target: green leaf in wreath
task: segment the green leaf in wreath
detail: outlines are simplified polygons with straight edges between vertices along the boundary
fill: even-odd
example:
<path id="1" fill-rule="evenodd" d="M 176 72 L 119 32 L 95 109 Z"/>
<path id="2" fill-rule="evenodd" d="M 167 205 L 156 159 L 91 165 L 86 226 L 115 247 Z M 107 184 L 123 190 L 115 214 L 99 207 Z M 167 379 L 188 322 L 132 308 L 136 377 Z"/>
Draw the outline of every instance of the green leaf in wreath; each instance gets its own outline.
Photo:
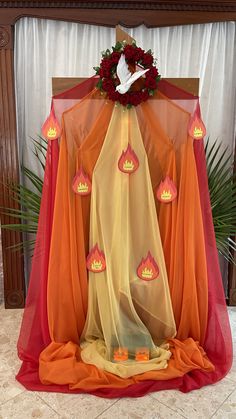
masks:
<path id="1" fill-rule="evenodd" d="M 99 79 L 98 83 L 96 85 L 97 88 L 101 90 L 102 88 L 102 79 Z"/>
<path id="2" fill-rule="evenodd" d="M 100 69 L 100 67 L 93 67 L 93 68 L 95 71 L 96 75 L 99 75 Z"/>

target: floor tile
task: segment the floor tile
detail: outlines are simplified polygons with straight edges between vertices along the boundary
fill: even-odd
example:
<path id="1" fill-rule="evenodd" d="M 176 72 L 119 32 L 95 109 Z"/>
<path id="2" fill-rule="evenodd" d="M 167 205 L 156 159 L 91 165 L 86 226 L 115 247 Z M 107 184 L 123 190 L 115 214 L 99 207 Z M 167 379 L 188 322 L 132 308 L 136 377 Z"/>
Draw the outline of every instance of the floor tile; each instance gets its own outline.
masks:
<path id="1" fill-rule="evenodd" d="M 229 320 L 230 320 L 231 329 L 233 340 L 236 341 L 236 307 L 228 307 Z"/>
<path id="2" fill-rule="evenodd" d="M 226 400 L 221 406 L 218 410 L 217 413 L 211 418 L 218 419 L 235 419 L 236 417 L 236 388 L 235 390 Z"/>
<path id="3" fill-rule="evenodd" d="M 14 338 L 14 339 L 18 338 L 20 328 L 22 319 L 23 309 L 17 310 L 16 309 L 17 313 L 11 313 L 15 311 L 14 309 L 5 309 L 1 311 L 0 312 L 0 317 L 1 321 L 0 334 L 7 334 L 10 338 Z M 9 310 L 11 312 L 8 314 Z"/>
<path id="4" fill-rule="evenodd" d="M 58 419 L 61 417 L 45 403 L 34 393 L 29 392 L 25 392 L 17 396 L 5 403 L 0 406 L 0 419 L 23 419 L 42 418 L 49 419 L 53 418 Z"/>
<path id="5" fill-rule="evenodd" d="M 154 399 L 149 396 L 145 396 L 143 397 L 134 399 L 130 398 L 123 398 L 116 402 L 113 406 L 103 413 L 97 418 L 101 419 L 171 419 L 183 419 L 183 416 L 176 412 Z"/>
<path id="6" fill-rule="evenodd" d="M 233 359 L 233 361 L 231 369 L 228 374 L 227 377 L 229 379 L 235 382 L 236 384 L 236 356 L 234 356 Z M 234 355 L 236 351 L 236 350 L 234 350 Z"/>
<path id="7" fill-rule="evenodd" d="M 108 399 L 100 398 L 95 396 L 82 394 L 71 394 L 51 393 L 41 392 L 36 394 L 59 414 L 61 419 L 92 419 L 97 417 L 101 413 L 105 410 L 112 406 L 118 399 Z"/>
<path id="8" fill-rule="evenodd" d="M 11 368 L 6 369 L 0 370 L 0 404 L 5 402 L 9 400 L 17 395 L 21 394 L 25 389 L 22 385 L 15 380 L 15 376 Z"/>
<path id="9" fill-rule="evenodd" d="M 171 408 L 181 414 L 188 419 L 206 419 L 210 418 L 217 410 L 220 406 L 232 392 L 235 388 L 235 383 L 229 379 L 225 378 L 220 382 L 214 385 L 203 387 L 202 389 L 193 391 L 185 394 L 178 391 L 163 391 L 151 394 L 151 397 L 153 397 L 167 406 Z"/>
<path id="10" fill-rule="evenodd" d="M 18 358 L 16 352 L 16 348 L 12 347 L 0 353 L 0 374 L 6 372 L 4 371 L 8 371 L 14 378 L 20 368 L 21 364 L 21 362 Z M 0 398 L 1 400 L 1 395 Z"/>
<path id="11" fill-rule="evenodd" d="M 17 333 L 16 331 L 14 336 L 7 333 L 4 329 L 4 327 L 2 327 L 0 331 L 0 349 L 1 347 L 0 354 L 0 374 L 6 375 L 6 371 L 9 379 L 9 373 L 13 379 L 15 375 L 18 370 L 19 370 L 21 363 L 17 356 L 16 341 L 17 343 L 17 336 L 18 330 Z M 0 395 L 0 401 L 1 399 L 1 393 Z"/>

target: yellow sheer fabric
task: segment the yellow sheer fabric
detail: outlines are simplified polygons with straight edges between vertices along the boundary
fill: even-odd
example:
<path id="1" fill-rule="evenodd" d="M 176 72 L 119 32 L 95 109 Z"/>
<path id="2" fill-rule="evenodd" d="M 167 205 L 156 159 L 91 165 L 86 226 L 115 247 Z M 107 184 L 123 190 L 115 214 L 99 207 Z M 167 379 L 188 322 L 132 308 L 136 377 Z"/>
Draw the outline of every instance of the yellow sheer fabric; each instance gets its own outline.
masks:
<path id="1" fill-rule="evenodd" d="M 90 249 L 97 243 L 99 248 L 105 253 L 106 261 L 106 270 L 99 273 L 89 272 L 88 312 L 84 331 L 81 338 L 83 348 L 81 355 L 84 362 L 95 364 L 98 367 L 123 377 L 127 377 L 150 370 L 166 368 L 170 354 L 169 350 L 155 346 L 164 340 L 175 336 L 176 331 L 169 290 L 164 258 L 156 215 L 156 211 L 147 158 L 139 128 L 135 109 L 124 110 L 122 106 L 118 106 L 114 109 L 104 143 L 93 173 L 90 220 Z M 143 280 L 138 277 L 136 271 L 139 264 L 149 251 L 158 265 L 160 272 L 158 278 L 150 281 Z M 133 173 L 129 174 L 121 172 L 118 167 L 118 162 L 123 150 L 127 149 L 129 143 L 139 159 L 139 168 Z M 129 352 L 129 360 L 125 364 L 112 362 L 113 349 L 119 347 L 127 347 Z M 150 349 L 151 359 L 147 362 L 134 362 L 135 350 L 141 347 L 146 347 Z"/>
<path id="2" fill-rule="evenodd" d="M 43 384 L 69 384 L 70 388 L 79 388 L 86 391 L 99 388 L 124 388 L 138 381 L 152 380 L 166 380 L 183 375 L 192 370 L 200 369 L 206 372 L 215 370 L 200 345 L 204 341 L 207 319 L 208 294 L 206 260 L 199 194 L 192 139 L 188 134 L 189 114 L 171 102 L 158 92 L 154 98 L 129 111 L 117 108 L 95 89 L 77 105 L 63 114 L 63 129 L 61 140 L 48 275 L 48 317 L 51 342 L 40 354 L 39 365 L 39 377 Z M 89 275 L 89 302 L 87 298 L 88 272 L 86 268 L 86 258 L 91 247 L 97 243 L 107 258 L 107 269 L 102 273 Z M 147 282 L 137 278 L 136 269 L 149 249 L 159 266 L 160 274 L 157 279 Z M 156 188 L 168 174 L 175 183 L 178 193 L 177 199 L 170 204 L 158 203 L 155 194 Z M 140 165 L 138 170 L 130 175 L 120 172 L 118 168 L 118 159 L 129 142 L 138 157 Z M 72 188 L 73 179 L 81 166 L 92 181 L 92 195 L 82 196 L 75 193 Z M 113 345 L 131 346 L 131 355 L 129 363 L 115 364 L 111 362 Z M 158 347 L 164 340 L 174 336 L 175 330 L 159 234 L 158 220 L 166 264 L 171 297 L 178 337 L 169 340 L 172 355 L 168 362 L 169 351 Z M 150 346 L 152 359 L 145 364 L 146 372 L 141 372 L 144 364 L 131 362 L 136 345 Z M 121 219 L 118 215 L 123 205 L 125 211 Z M 130 324 L 133 328 L 133 344 L 131 340 Z M 123 268 L 129 278 L 120 275 Z M 101 322 L 102 317 L 106 327 Z"/>

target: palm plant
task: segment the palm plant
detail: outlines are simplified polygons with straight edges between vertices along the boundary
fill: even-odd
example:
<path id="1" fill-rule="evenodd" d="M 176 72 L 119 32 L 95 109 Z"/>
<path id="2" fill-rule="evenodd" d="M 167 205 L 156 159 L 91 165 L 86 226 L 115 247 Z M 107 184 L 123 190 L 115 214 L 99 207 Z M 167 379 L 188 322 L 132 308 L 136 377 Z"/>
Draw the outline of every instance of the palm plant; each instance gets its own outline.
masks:
<path id="1" fill-rule="evenodd" d="M 33 171 L 22 165 L 22 173 L 24 178 L 28 180 L 29 187 L 17 183 L 7 184 L 10 195 L 13 201 L 19 204 L 19 209 L 8 208 L 4 208 L 4 213 L 2 210 L 2 213 L 20 221 L 20 223 L 14 223 L 2 225 L 2 228 L 21 232 L 23 236 L 23 240 L 21 243 L 8 247 L 16 251 L 20 250 L 27 249 L 32 253 L 35 245 L 35 238 L 37 230 L 43 184 L 43 180 Z M 42 168 L 44 173 L 45 168 L 45 164 L 47 147 L 47 143 L 43 137 L 38 136 L 37 139 L 31 138 L 34 147 L 32 151 L 37 160 Z"/>
<path id="2" fill-rule="evenodd" d="M 231 156 L 227 156 L 227 148 L 222 149 L 222 144 L 216 141 L 211 145 L 208 138 L 205 145 L 208 179 L 213 219 L 217 248 L 219 252 L 229 261 L 235 264 L 232 254 L 236 249 L 236 243 L 232 238 L 236 232 L 236 175 L 232 173 Z M 21 205 L 20 209 L 5 208 L 6 214 L 21 221 L 21 224 L 13 224 L 3 225 L 2 228 L 17 230 L 23 233 L 24 241 L 16 246 L 11 247 L 17 250 L 27 247 L 33 250 L 35 243 L 35 235 L 37 230 L 40 206 L 43 183 L 42 179 L 31 170 L 23 166 L 22 170 L 24 175 L 29 182 L 31 186 L 27 187 L 20 184 L 14 184 L 8 185 L 9 190 L 14 200 Z M 45 163 L 47 143 L 40 135 L 37 139 L 32 139 L 34 146 L 33 153 L 44 171 Z M 29 239 L 28 237 L 33 235 L 33 238 Z"/>
<path id="3" fill-rule="evenodd" d="M 236 173 L 233 173 L 232 165 L 230 164 L 232 159 L 228 152 L 227 148 L 223 148 L 221 143 L 217 141 L 210 145 L 209 138 L 208 138 L 205 145 L 205 149 L 207 165 L 208 181 L 213 219 L 217 249 L 227 260 L 235 264 L 232 254 L 236 251 L 236 244 L 232 237 L 234 237 L 236 232 Z"/>

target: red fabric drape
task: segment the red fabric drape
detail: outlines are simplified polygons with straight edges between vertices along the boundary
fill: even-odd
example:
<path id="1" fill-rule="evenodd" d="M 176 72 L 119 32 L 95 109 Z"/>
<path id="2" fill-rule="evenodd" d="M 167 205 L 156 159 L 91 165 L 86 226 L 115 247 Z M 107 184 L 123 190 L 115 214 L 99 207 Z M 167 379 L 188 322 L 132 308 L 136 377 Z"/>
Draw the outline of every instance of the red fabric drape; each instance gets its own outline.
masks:
<path id="1" fill-rule="evenodd" d="M 192 390 L 217 381 L 226 375 L 230 368 L 232 360 L 232 341 L 227 311 L 220 272 L 210 205 L 203 140 L 197 140 L 194 144 L 194 151 L 198 176 L 205 241 L 208 277 L 208 315 L 207 332 L 203 346 L 209 358 L 215 366 L 215 372 L 205 373 L 201 371 L 193 371 L 180 378 L 164 381 L 147 381 L 130 386 L 124 389 L 99 389 L 90 393 L 104 397 L 139 397 L 151 391 L 177 388 L 183 392 L 187 392 Z M 68 386 L 51 385 L 47 386 L 42 385 L 38 376 L 38 358 L 40 353 L 50 342 L 48 330 L 47 309 L 47 275 L 51 233 L 59 148 L 56 140 L 48 144 L 46 167 L 38 230 L 27 299 L 18 344 L 19 357 L 23 362 L 17 378 L 27 389 L 34 390 L 81 393 L 81 390 L 70 391 Z M 159 86 L 160 90 L 166 95 L 175 100 L 176 96 L 183 101 L 189 101 L 189 108 L 196 108 L 197 99 L 166 82 L 162 81 Z M 94 78 L 83 84 L 82 94 L 79 87 L 69 90 L 68 96 L 64 93 L 63 98 L 73 99 L 86 95 L 94 85 Z"/>

